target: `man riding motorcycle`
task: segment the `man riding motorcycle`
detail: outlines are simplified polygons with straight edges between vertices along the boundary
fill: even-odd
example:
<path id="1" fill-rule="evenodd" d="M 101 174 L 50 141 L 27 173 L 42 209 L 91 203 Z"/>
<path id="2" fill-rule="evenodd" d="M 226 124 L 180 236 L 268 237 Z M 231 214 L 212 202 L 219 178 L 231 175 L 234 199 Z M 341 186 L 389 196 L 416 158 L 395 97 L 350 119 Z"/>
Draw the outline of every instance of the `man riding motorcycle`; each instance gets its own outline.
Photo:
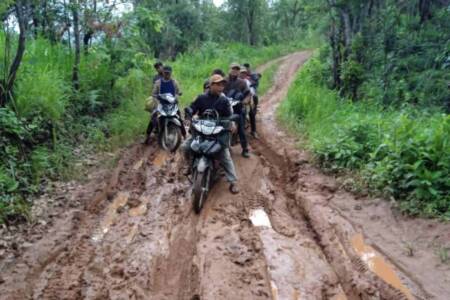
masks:
<path id="1" fill-rule="evenodd" d="M 246 158 L 250 157 L 248 148 L 248 144 L 247 139 L 245 133 L 245 105 L 249 102 L 249 97 L 250 92 L 245 81 L 239 78 L 240 68 L 241 68 L 239 64 L 233 63 L 230 67 L 229 75 L 223 92 L 227 97 L 235 99 L 237 95 L 241 95 L 243 99 L 236 99 L 241 101 L 241 104 L 236 106 L 233 113 L 239 115 L 238 126 L 238 130 L 239 138 L 242 149 L 242 156 Z"/>
<path id="2" fill-rule="evenodd" d="M 201 115 L 207 110 L 213 110 L 217 111 L 219 118 L 225 121 L 229 124 L 234 124 L 228 120 L 232 115 L 232 111 L 230 103 L 226 97 L 222 94 L 226 81 L 221 75 L 216 74 L 210 77 L 209 83 L 210 84 L 207 92 L 198 96 L 194 102 L 190 106 L 185 109 L 186 118 L 191 118 L 196 115 Z M 234 164 L 229 149 L 229 133 L 225 131 L 219 140 L 223 148 L 217 158 L 224 170 L 227 180 L 230 184 L 229 191 L 234 194 L 240 193 L 237 184 L 237 177 Z M 191 145 L 194 138 L 190 137 L 181 146 L 186 162 L 190 165 L 192 158 Z"/>
<path id="3" fill-rule="evenodd" d="M 181 95 L 178 83 L 175 79 L 172 78 L 172 68 L 169 66 L 163 66 L 163 77 L 156 80 L 153 87 L 152 96 L 152 100 L 153 98 L 152 105 L 147 109 L 152 112 L 151 118 L 147 130 L 147 138 L 144 144 L 150 144 L 151 134 L 156 124 L 157 115 L 155 111 L 158 101 L 158 95 L 167 93 L 171 94 L 175 97 Z M 184 128 L 182 125 L 182 133 L 185 138 L 186 133 Z"/>

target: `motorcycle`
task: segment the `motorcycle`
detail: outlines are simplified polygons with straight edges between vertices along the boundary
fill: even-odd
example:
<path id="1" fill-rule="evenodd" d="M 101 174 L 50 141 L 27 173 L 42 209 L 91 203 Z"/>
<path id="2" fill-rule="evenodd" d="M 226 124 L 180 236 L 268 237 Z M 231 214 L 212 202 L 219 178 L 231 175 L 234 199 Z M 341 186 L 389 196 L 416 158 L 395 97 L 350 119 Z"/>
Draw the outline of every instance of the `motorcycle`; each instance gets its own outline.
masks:
<path id="1" fill-rule="evenodd" d="M 194 154 L 194 157 L 192 165 L 192 176 L 193 188 L 192 192 L 193 202 L 193 209 L 198 214 L 201 210 L 208 196 L 208 194 L 213 183 L 217 178 L 218 164 L 215 157 L 222 151 L 223 147 L 219 141 L 219 135 L 220 135 L 229 130 L 224 127 L 226 121 L 220 120 L 217 111 L 207 109 L 199 119 L 193 119 L 191 123 L 191 128 L 194 138 L 190 146 L 191 149 Z"/>
<path id="2" fill-rule="evenodd" d="M 164 94 L 160 94 L 157 98 L 159 103 L 156 109 L 157 117 L 157 123 L 158 141 L 161 147 L 166 151 L 175 152 L 180 145 L 182 138 L 182 128 L 183 124 L 179 113 L 178 100 L 176 97 L 169 93 Z"/>

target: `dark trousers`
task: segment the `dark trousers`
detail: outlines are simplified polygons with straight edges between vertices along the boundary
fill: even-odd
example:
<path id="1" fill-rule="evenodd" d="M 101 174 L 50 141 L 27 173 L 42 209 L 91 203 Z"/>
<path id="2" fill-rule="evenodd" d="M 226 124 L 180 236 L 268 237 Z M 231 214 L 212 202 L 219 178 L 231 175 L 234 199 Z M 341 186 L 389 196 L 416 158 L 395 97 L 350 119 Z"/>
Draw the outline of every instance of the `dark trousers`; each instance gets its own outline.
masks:
<path id="1" fill-rule="evenodd" d="M 253 106 L 250 110 L 249 114 L 251 130 L 252 133 L 256 132 L 256 119 L 257 109 L 259 101 L 259 99 L 257 95 L 254 95 L 253 98 Z"/>
<path id="2" fill-rule="evenodd" d="M 158 113 L 154 112 L 151 115 L 151 117 L 148 125 L 147 130 L 146 132 L 148 136 L 150 136 L 154 128 L 156 127 L 157 123 L 157 114 Z"/>
<path id="3" fill-rule="evenodd" d="M 241 113 L 239 114 L 239 118 L 237 122 L 238 132 L 240 143 L 243 151 L 247 151 L 248 149 L 248 145 L 247 138 L 245 133 L 245 129 L 246 113 L 244 109 L 243 109 Z"/>

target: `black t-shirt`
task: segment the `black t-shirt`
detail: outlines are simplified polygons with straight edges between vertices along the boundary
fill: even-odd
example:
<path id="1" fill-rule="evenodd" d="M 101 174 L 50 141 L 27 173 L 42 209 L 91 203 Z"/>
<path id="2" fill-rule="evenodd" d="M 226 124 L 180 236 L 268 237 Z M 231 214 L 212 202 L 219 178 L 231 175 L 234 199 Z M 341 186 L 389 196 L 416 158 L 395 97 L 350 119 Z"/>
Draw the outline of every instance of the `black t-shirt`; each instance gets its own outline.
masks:
<path id="1" fill-rule="evenodd" d="M 226 84 L 224 90 L 225 95 L 228 97 L 234 98 L 234 99 L 242 101 L 243 100 L 247 97 L 250 92 L 246 82 L 243 80 L 237 77 L 234 78 L 229 76 Z M 242 103 L 236 104 L 233 108 L 235 114 L 241 114 L 243 110 L 243 106 Z M 237 96 L 240 95 L 240 97 Z"/>
<path id="2" fill-rule="evenodd" d="M 219 117 L 223 118 L 227 118 L 231 116 L 232 112 L 230 103 L 227 98 L 223 95 L 217 96 L 219 95 L 213 95 L 208 92 L 207 93 L 199 95 L 196 99 L 190 106 L 192 110 L 192 115 L 197 114 L 201 115 L 205 110 L 210 109 L 214 109 L 219 113 Z"/>
<path id="3" fill-rule="evenodd" d="M 232 97 L 234 98 L 237 93 L 241 93 L 244 99 L 251 92 L 248 88 L 247 83 L 243 80 L 237 77 L 236 78 L 228 77 L 227 82 L 224 89 L 224 94 L 228 96 L 228 97 Z"/>

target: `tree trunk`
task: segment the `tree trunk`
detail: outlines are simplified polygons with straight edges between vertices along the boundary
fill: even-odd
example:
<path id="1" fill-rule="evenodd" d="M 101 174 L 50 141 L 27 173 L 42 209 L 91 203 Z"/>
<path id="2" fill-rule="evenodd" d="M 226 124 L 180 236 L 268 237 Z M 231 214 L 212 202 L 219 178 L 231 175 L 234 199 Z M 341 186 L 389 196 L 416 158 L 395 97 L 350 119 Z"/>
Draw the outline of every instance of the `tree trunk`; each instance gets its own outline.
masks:
<path id="1" fill-rule="evenodd" d="M 88 55 L 89 53 L 89 49 L 90 41 L 94 33 L 94 31 L 93 30 L 89 28 L 85 34 L 83 38 L 83 41 L 84 55 Z"/>
<path id="2" fill-rule="evenodd" d="M 63 1 L 64 9 L 64 13 L 67 27 L 68 37 L 68 44 L 70 51 L 72 47 L 71 44 L 71 39 L 70 26 L 70 22 L 69 17 L 67 11 L 67 5 L 66 0 Z M 62 38 L 62 34 L 59 38 L 61 39 Z M 74 0 L 70 0 L 71 2 Z M 62 33 L 64 33 L 63 31 Z"/>
<path id="3" fill-rule="evenodd" d="M 330 37 L 329 35 L 330 40 L 330 44 L 332 51 L 332 64 L 333 84 L 333 88 L 335 89 L 339 89 L 341 85 L 340 74 L 340 62 L 339 58 L 340 58 L 338 45 L 339 41 L 338 32 L 336 29 L 336 22 L 334 17 L 331 17 L 331 24 Z"/>
<path id="4" fill-rule="evenodd" d="M 420 22 L 423 23 L 427 21 L 432 18 L 431 9 L 431 0 L 419 0 L 419 8 L 420 18 Z"/>
<path id="5" fill-rule="evenodd" d="M 72 11 L 73 19 L 74 31 L 75 53 L 75 59 L 73 67 L 72 77 L 72 81 L 74 89 L 78 91 L 80 87 L 79 80 L 79 76 L 80 54 L 80 33 L 79 26 L 78 1 L 76 0 L 71 0 L 70 2 Z"/>
<path id="6" fill-rule="evenodd" d="M 27 27 L 26 14 L 24 11 L 24 5 L 23 0 L 17 0 L 15 5 L 16 15 L 19 27 L 19 34 L 18 45 L 15 57 L 11 66 L 9 70 L 8 77 L 3 79 L 0 83 L 0 107 L 4 107 L 10 99 L 12 95 L 14 85 L 16 78 L 17 72 L 21 64 L 25 50 L 26 42 L 26 33 Z"/>
<path id="7" fill-rule="evenodd" d="M 246 10 L 247 10 L 246 16 L 248 33 L 249 35 L 248 39 L 248 43 L 253 46 L 256 45 L 256 32 L 255 28 L 256 18 L 256 13 L 257 7 L 255 7 L 259 4 L 253 3 L 252 5 L 252 1 L 249 1 L 248 6 Z"/>
<path id="8" fill-rule="evenodd" d="M 291 13 L 292 11 L 292 16 L 290 24 L 290 26 L 295 26 L 295 22 L 301 10 L 301 4 L 297 1 L 295 1 Z"/>
<path id="9" fill-rule="evenodd" d="M 32 3 L 31 6 L 32 19 L 33 27 L 33 34 L 35 39 L 38 37 L 39 31 L 40 22 L 39 11 L 36 7 L 36 5 Z"/>
<path id="10" fill-rule="evenodd" d="M 348 57 L 351 52 L 352 36 L 352 30 L 351 19 L 350 14 L 347 8 L 343 9 L 340 9 L 340 11 L 343 27 L 344 33 L 345 53 L 345 57 Z"/>

